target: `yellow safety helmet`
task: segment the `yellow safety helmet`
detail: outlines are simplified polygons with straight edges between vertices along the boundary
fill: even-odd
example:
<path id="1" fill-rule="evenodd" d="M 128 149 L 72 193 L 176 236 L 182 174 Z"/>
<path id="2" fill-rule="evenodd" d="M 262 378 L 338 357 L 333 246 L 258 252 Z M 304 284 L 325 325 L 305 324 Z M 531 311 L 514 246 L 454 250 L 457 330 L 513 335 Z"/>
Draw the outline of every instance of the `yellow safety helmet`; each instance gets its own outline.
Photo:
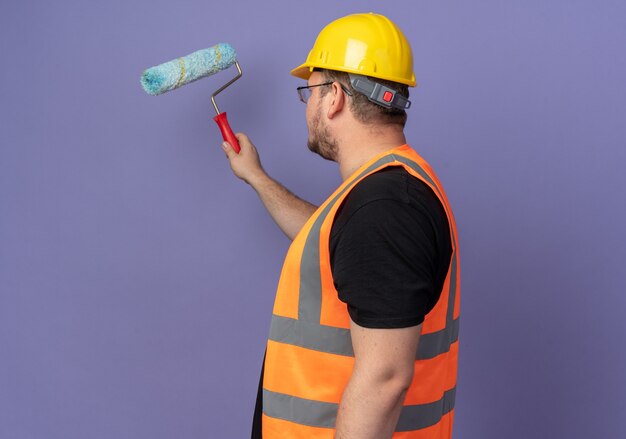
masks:
<path id="1" fill-rule="evenodd" d="M 413 67 L 412 51 L 408 41 L 402 32 L 393 22 L 383 15 L 371 13 L 363 13 L 345 16 L 330 23 L 320 32 L 305 62 L 291 71 L 292 75 L 307 80 L 314 68 L 320 68 L 358 74 L 405 84 L 409 86 L 415 86 L 416 82 Z"/>

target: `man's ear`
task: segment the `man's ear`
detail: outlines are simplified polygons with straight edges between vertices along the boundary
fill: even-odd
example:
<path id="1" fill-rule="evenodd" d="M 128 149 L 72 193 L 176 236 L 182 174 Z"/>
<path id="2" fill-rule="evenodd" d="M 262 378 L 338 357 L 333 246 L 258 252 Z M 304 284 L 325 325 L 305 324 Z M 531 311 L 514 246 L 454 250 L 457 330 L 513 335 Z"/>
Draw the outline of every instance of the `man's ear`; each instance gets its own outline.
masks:
<path id="1" fill-rule="evenodd" d="M 331 100 L 330 105 L 328 109 L 327 116 L 330 119 L 334 118 L 338 114 L 343 111 L 347 103 L 346 100 L 345 95 L 339 83 L 335 81 L 331 86 L 332 87 L 331 94 Z"/>

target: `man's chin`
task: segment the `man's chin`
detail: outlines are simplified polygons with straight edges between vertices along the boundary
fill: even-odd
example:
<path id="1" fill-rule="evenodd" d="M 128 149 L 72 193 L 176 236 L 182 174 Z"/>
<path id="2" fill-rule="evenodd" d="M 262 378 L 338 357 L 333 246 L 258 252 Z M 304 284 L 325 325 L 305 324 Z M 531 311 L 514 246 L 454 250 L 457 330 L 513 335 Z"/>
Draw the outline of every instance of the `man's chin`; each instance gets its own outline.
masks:
<path id="1" fill-rule="evenodd" d="M 314 153 L 319 154 L 319 145 L 315 142 L 314 142 L 309 139 L 307 141 L 307 146 L 310 151 Z"/>
<path id="2" fill-rule="evenodd" d="M 319 143 L 315 142 L 314 142 L 309 141 L 311 140 L 307 141 L 307 146 L 310 151 L 316 154 L 322 158 L 326 160 L 335 162 L 336 161 L 334 157 L 330 154 L 323 153 L 319 145 Z"/>

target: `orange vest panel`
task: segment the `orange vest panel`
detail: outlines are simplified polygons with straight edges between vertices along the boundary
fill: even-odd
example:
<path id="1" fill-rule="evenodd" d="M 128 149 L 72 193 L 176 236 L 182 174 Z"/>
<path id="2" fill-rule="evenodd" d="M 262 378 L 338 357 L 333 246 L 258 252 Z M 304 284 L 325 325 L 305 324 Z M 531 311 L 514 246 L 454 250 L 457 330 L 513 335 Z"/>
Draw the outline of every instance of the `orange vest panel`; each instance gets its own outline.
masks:
<path id="1" fill-rule="evenodd" d="M 414 367 L 414 378 L 405 398 L 393 438 L 450 439 L 452 433 L 458 357 L 458 327 L 460 308 L 460 274 L 457 233 L 454 218 L 444 191 L 431 167 L 409 145 L 403 145 L 374 158 L 360 168 L 329 197 L 308 220 L 291 244 L 285 260 L 278 285 L 267 347 L 263 385 L 263 437 L 267 439 L 288 438 L 333 438 L 338 407 L 354 366 L 354 355 L 350 335 L 350 318 L 345 304 L 339 300 L 334 284 L 330 265 L 329 242 L 330 232 L 338 208 L 356 184 L 369 175 L 388 166 L 402 166 L 412 175 L 429 185 L 445 209 L 450 227 L 452 247 L 452 257 L 441 295 L 435 307 L 425 316 Z"/>

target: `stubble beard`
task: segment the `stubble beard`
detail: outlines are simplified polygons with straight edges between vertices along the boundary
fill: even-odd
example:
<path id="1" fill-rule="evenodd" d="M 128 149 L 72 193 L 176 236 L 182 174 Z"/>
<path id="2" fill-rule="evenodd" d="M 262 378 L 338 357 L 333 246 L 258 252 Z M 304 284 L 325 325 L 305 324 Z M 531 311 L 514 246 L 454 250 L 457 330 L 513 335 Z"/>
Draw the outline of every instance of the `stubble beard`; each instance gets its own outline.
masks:
<path id="1" fill-rule="evenodd" d="M 322 126 L 321 117 L 321 109 L 318 108 L 318 110 L 312 120 L 310 130 L 310 134 L 307 143 L 309 150 L 317 154 L 323 158 L 330 161 L 337 161 L 337 143 L 336 139 L 332 137 L 327 126 Z"/>

